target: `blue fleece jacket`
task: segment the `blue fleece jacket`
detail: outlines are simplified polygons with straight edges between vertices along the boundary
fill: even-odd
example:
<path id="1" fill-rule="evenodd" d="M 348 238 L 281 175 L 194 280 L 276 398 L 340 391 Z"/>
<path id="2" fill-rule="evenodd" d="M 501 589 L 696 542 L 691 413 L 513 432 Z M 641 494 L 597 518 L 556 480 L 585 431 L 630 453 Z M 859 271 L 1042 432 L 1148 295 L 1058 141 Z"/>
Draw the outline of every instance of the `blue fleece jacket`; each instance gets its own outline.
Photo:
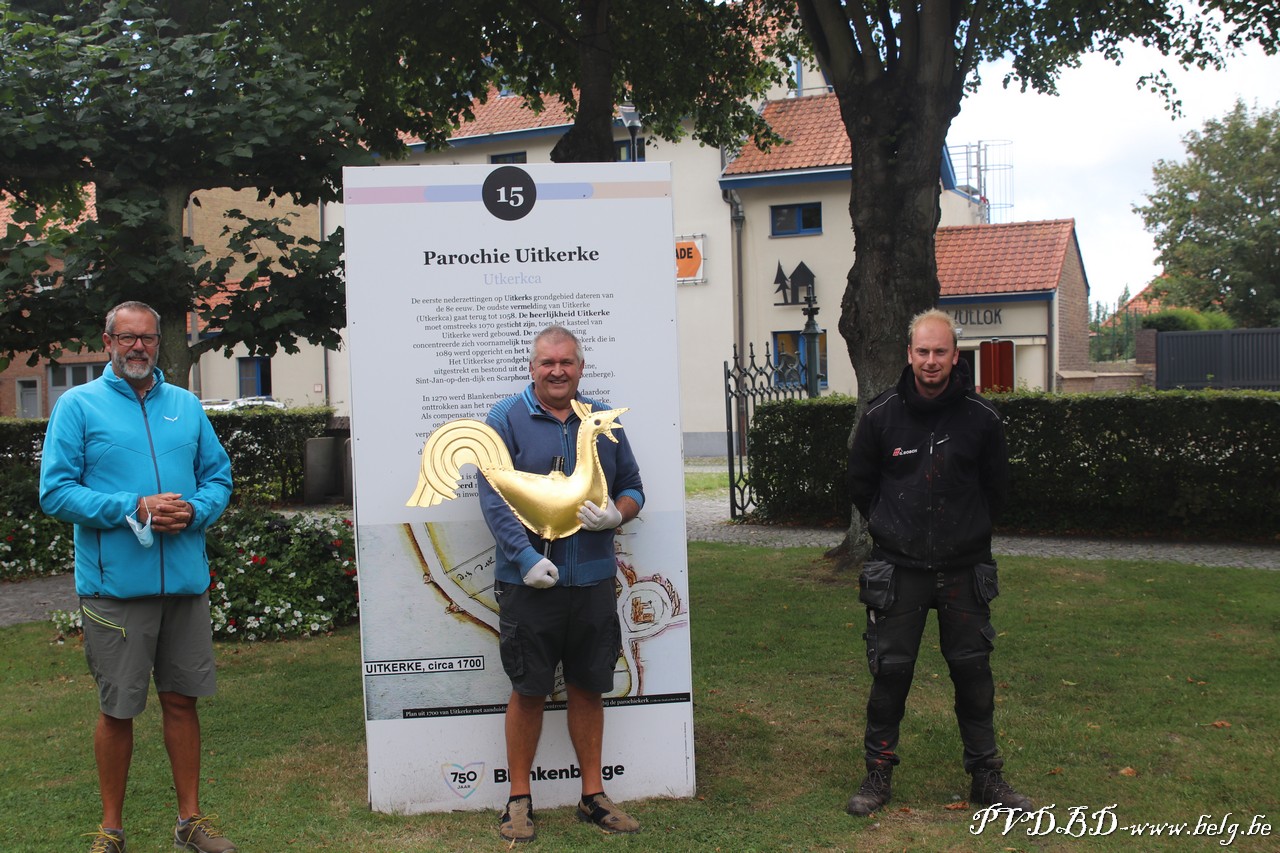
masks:
<path id="1" fill-rule="evenodd" d="M 510 452 L 515 469 L 538 474 L 550 473 L 554 456 L 563 456 L 565 474 L 573 473 L 576 463 L 576 441 L 581 420 L 573 413 L 564 424 L 540 406 L 531 384 L 520 394 L 501 400 L 491 410 L 485 422 L 498 432 Z M 544 541 L 525 527 L 483 477 L 477 478 L 482 512 L 497 544 L 495 577 L 508 583 L 522 583 L 524 574 L 542 558 Z M 560 571 L 559 586 L 588 586 L 613 577 L 617 570 L 614 549 L 614 531 L 582 531 L 554 542 L 550 558 Z M 616 444 L 602 435 L 595 440 L 611 498 L 631 497 L 641 508 L 645 500 L 638 465 L 623 429 L 613 430 Z M 609 409 L 607 405 L 578 395 L 577 399 L 594 410 Z"/>
<path id="2" fill-rule="evenodd" d="M 230 462 L 195 394 L 166 383 L 162 371 L 154 370 L 154 385 L 143 398 L 108 365 L 99 379 L 66 391 L 56 402 L 48 424 L 43 449 L 40 488 L 40 505 L 47 514 L 74 524 L 76 588 L 79 595 L 123 599 L 162 595 L 199 595 L 208 589 L 210 581 L 204 531 L 220 516 L 229 502 L 232 486 Z M 194 508 L 189 526 L 176 533 L 155 533 L 153 546 L 144 549 L 125 518 L 136 512 L 139 497 L 164 492 L 177 493 Z"/>

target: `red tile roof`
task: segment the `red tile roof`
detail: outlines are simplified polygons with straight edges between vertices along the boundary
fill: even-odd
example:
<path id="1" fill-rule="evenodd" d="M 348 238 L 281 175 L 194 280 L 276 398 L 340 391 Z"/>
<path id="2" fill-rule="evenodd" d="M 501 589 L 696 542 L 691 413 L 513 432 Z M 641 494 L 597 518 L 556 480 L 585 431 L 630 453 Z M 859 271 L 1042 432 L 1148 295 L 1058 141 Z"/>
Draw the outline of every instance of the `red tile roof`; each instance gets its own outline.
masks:
<path id="1" fill-rule="evenodd" d="M 790 143 L 774 146 L 767 154 L 751 144 L 724 170 L 725 177 L 852 165 L 850 142 L 841 118 L 837 99 L 833 93 L 811 96 L 781 99 L 767 102 L 762 115 L 774 131 Z"/>
<path id="2" fill-rule="evenodd" d="M 942 296 L 956 296 L 1048 291 L 1056 290 L 1062 277 L 1068 251 L 1074 242 L 1074 219 L 1045 221 L 939 227 L 936 234 L 935 245 Z"/>
<path id="3" fill-rule="evenodd" d="M 520 96 L 500 96 L 496 90 L 491 90 L 486 101 L 482 103 L 477 99 L 472 102 L 473 120 L 465 122 L 453 132 L 450 139 L 464 139 L 489 135 L 548 128 L 563 127 L 567 128 L 573 124 L 564 104 L 556 95 L 546 95 L 543 100 L 544 108 L 539 114 L 528 108 Z M 404 142 L 408 145 L 420 144 L 421 139 L 404 134 Z"/>

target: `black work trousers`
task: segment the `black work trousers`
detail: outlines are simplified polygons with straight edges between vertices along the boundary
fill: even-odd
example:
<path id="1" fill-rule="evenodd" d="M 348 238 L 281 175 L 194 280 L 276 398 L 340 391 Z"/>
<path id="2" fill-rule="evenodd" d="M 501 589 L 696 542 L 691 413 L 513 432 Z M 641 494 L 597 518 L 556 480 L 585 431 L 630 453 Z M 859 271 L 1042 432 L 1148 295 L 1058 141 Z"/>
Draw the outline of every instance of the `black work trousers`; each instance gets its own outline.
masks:
<path id="1" fill-rule="evenodd" d="M 989 661 L 995 634 L 991 624 L 989 603 L 998 593 L 996 566 L 984 563 L 967 569 L 939 572 L 896 567 L 884 562 L 871 562 L 863 568 L 862 600 L 868 604 L 866 640 L 868 661 L 873 681 L 867 708 L 865 746 L 867 762 L 898 763 L 899 729 L 911 685 L 924 627 L 930 608 L 937 611 L 941 652 L 948 665 L 954 688 L 954 707 L 963 744 L 963 763 L 967 773 L 987 766 L 997 755 L 993 719 L 995 686 Z"/>

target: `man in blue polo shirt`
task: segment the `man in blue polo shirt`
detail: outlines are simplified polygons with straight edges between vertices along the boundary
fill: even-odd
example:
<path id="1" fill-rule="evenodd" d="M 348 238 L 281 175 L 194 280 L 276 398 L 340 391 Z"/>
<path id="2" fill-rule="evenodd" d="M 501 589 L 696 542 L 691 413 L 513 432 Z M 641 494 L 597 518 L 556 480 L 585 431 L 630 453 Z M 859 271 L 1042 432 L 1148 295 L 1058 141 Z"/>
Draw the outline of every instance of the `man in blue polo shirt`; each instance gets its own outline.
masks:
<path id="1" fill-rule="evenodd" d="M 622 646 L 616 605 L 614 531 L 639 514 L 644 498 L 639 468 L 624 432 L 614 431 L 615 443 L 598 436 L 597 447 L 610 498 L 602 508 L 587 500 L 578 511 L 582 529 L 571 537 L 555 540 L 548 554 L 543 541 L 525 527 L 483 478 L 478 478 L 482 511 L 496 542 L 495 590 L 500 610 L 500 645 L 504 668 L 513 685 L 504 722 L 511 793 L 500 824 L 500 835 L 509 842 L 531 842 L 536 835 L 529 779 L 540 735 L 546 696 L 553 692 L 556 665 L 562 664 L 568 700 L 568 728 L 581 772 L 582 795 L 577 816 L 609 833 L 637 832 L 640 825 L 605 795 L 602 776 L 603 694 L 612 689 L 615 665 Z M 494 405 L 486 421 L 503 438 L 517 470 L 545 475 L 561 457 L 566 474 L 574 470 L 579 419 L 570 403 L 576 399 L 594 410 L 608 407 L 577 394 L 585 362 L 580 343 L 570 330 L 552 325 L 536 335 L 530 355 L 531 383 L 525 390 Z"/>

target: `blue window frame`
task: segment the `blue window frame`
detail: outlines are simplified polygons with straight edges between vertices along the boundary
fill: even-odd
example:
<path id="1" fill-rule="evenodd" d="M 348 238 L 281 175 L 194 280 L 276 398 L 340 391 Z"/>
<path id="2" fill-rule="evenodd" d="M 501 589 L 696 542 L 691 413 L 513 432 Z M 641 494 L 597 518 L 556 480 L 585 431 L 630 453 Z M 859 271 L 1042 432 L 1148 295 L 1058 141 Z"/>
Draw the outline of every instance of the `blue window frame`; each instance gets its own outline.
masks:
<path id="1" fill-rule="evenodd" d="M 771 207 L 771 236 L 786 236 L 816 234 L 822 234 L 821 202 L 788 205 L 776 205 Z"/>
<path id="2" fill-rule="evenodd" d="M 268 396 L 272 395 L 271 362 L 269 358 L 257 357 L 238 358 L 238 391 L 240 397 Z"/>
<path id="3" fill-rule="evenodd" d="M 489 155 L 489 162 L 492 164 L 522 164 L 527 163 L 527 152 L 523 151 Z"/>

